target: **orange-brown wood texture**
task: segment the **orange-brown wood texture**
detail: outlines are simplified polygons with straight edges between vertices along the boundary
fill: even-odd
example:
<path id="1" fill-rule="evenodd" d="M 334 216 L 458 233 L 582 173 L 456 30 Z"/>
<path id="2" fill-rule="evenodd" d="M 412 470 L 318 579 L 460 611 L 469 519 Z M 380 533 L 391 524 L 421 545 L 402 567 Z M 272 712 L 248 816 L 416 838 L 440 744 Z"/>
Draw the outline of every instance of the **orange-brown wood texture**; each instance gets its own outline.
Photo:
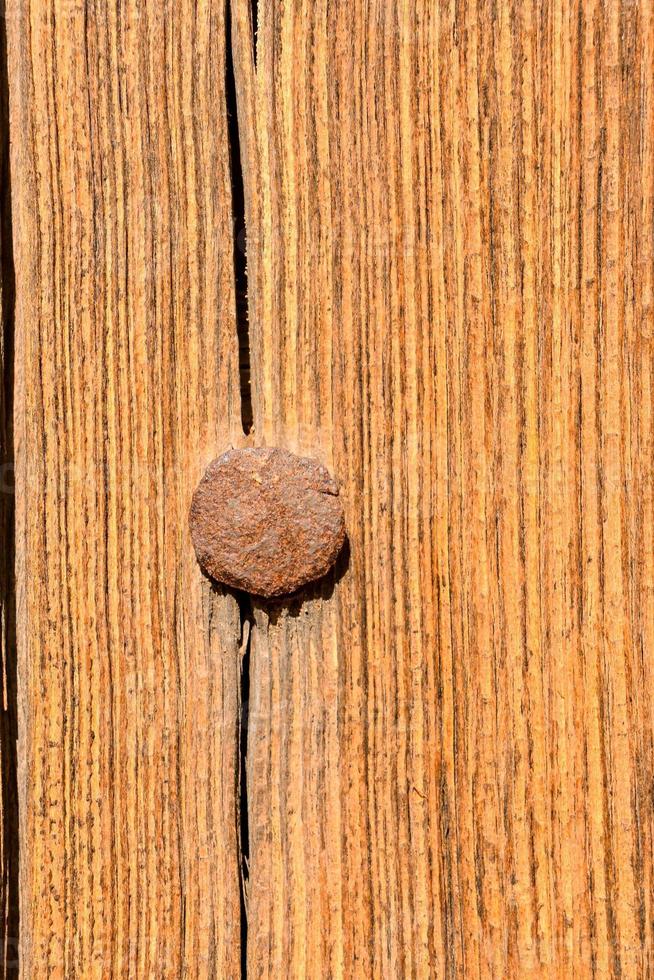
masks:
<path id="1" fill-rule="evenodd" d="M 652 571 L 652 488 L 654 8 L 651 2 L 481 2 L 445 0 L 259 3 L 256 70 L 247 52 L 247 2 L 240 0 L 238 59 L 246 188 L 255 434 L 261 439 L 324 454 L 344 484 L 351 549 L 349 569 L 333 588 L 290 611 L 257 609 L 252 645 L 249 760 L 250 854 L 248 965 L 251 976 L 497 977 L 646 976 L 652 972 L 652 670 L 654 651 Z"/>
<path id="2" fill-rule="evenodd" d="M 249 0 L 7 0 L 15 332 L 13 450 L 17 468 L 16 510 L 21 974 L 26 977 L 497 978 L 650 977 L 654 969 L 654 4 L 650 0 Z M 193 558 L 186 513 L 204 463 L 231 444 L 280 445 L 323 460 L 340 480 L 349 534 L 348 550 L 327 580 L 289 601 L 266 603 L 224 593 L 203 578 Z M 234 236 L 241 167 L 247 244 L 247 342 Z M 237 325 L 245 374 L 251 368 L 253 430 L 243 436 Z M 233 63 L 238 119 L 229 119 L 227 83 Z"/>
<path id="3" fill-rule="evenodd" d="M 216 445 L 229 440 L 233 415 L 240 430 L 227 117 L 224 94 L 225 30 L 223 6 L 214 2 L 125 3 L 13 0 L 7 9 L 12 153 L 12 198 L 16 289 L 15 416 L 20 797 L 21 975 L 25 977 L 231 977 L 240 971 L 236 784 L 240 624 L 236 599 L 219 594 L 197 571 L 187 528 L 189 497 Z"/>
<path id="4" fill-rule="evenodd" d="M 0 696 L 0 976 L 15 975 L 18 958 L 18 812 L 16 753 L 17 729 L 16 702 L 16 659 L 14 549 L 14 518 L 13 411 L 13 314 L 15 290 L 13 263 L 11 208 L 11 189 L 9 173 L 9 135 L 6 39 L 4 4 L 0 2 L 0 378 L 0 530 L 2 549 L 0 563 L 0 659 L 1 663 Z"/>

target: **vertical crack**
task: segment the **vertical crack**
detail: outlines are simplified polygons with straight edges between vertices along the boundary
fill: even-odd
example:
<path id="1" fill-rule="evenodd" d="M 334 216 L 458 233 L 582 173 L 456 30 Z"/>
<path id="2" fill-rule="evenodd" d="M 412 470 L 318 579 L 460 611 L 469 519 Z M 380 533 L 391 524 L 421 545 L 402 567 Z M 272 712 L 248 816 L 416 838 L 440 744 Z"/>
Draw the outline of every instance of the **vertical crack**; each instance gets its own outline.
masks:
<path id="1" fill-rule="evenodd" d="M 225 0 L 225 89 L 229 150 L 233 231 L 233 250 L 236 328 L 238 341 L 241 419 L 244 434 L 251 434 L 253 427 L 253 413 L 251 389 L 251 369 L 245 195 L 234 59 L 235 51 L 233 28 L 233 0 Z M 250 686 L 250 651 L 254 621 L 251 598 L 245 593 L 238 593 L 241 628 L 239 664 L 240 676 L 238 695 L 236 790 L 237 847 L 240 902 L 240 971 L 242 979 L 247 977 L 248 940 L 248 896 L 250 851 L 247 777 Z M 250 21 L 252 32 L 253 54 L 256 58 L 256 35 L 258 19 L 257 0 L 250 0 Z"/>
<path id="2" fill-rule="evenodd" d="M 241 621 L 240 674 L 238 714 L 238 757 L 237 790 L 238 836 L 241 923 L 240 936 L 241 966 L 241 978 L 247 978 L 248 928 L 248 894 L 250 849 L 249 844 L 247 765 L 250 689 L 250 654 L 251 640 L 254 623 L 251 602 L 247 594 L 241 594 L 239 601 Z"/>
<path id="3" fill-rule="evenodd" d="M 247 239 L 245 217 L 245 199 L 237 105 L 237 100 L 232 37 L 232 0 L 226 0 L 225 7 L 226 50 L 225 81 L 230 162 L 233 233 L 233 254 L 236 310 L 235 310 L 239 357 L 241 420 L 244 433 L 249 434 L 253 427 L 253 415 L 251 391 L 251 365 L 248 296 L 247 253 Z"/>
<path id="4" fill-rule="evenodd" d="M 257 50 L 258 28 L 258 0 L 251 0 L 251 21 L 252 31 L 253 53 L 253 59 L 256 68 L 257 60 Z"/>

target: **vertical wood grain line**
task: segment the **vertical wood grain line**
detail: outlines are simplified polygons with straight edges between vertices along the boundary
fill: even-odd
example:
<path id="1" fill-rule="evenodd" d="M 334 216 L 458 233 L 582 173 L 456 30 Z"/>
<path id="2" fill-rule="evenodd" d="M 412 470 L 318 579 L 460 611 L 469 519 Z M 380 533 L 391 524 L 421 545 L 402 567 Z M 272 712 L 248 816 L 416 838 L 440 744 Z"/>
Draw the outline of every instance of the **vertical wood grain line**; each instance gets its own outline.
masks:
<path id="1" fill-rule="evenodd" d="M 0 613 L 1 629 L 2 692 L 0 704 L 0 780 L 1 784 L 0 829 L 0 903 L 1 914 L 0 971 L 5 977 L 15 975 L 18 967 L 19 921 L 18 872 L 19 864 L 19 842 L 17 776 L 17 729 L 15 559 L 13 405 L 14 397 L 14 327 L 15 277 L 13 253 L 12 202 L 9 156 L 9 122 L 6 11 L 4 2 L 0 7 L 0 337 L 0 369 L 2 380 L 0 388 L 0 537 L 2 541 L 3 557 L 0 572 Z"/>

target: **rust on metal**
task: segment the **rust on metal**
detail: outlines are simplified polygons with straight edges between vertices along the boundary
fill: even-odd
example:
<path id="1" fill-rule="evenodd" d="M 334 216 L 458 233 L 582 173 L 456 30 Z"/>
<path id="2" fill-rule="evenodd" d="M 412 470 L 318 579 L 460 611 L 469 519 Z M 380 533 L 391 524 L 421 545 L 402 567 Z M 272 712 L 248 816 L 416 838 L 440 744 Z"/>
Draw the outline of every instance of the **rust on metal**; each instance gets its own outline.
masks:
<path id="1" fill-rule="evenodd" d="M 322 577 L 333 565 L 345 541 L 345 520 L 337 484 L 325 468 L 315 460 L 299 457 L 278 448 L 247 448 L 227 451 L 209 465 L 193 497 L 190 514 L 190 527 L 197 558 L 204 571 L 218 582 L 264 597 L 288 595 L 306 584 Z"/>

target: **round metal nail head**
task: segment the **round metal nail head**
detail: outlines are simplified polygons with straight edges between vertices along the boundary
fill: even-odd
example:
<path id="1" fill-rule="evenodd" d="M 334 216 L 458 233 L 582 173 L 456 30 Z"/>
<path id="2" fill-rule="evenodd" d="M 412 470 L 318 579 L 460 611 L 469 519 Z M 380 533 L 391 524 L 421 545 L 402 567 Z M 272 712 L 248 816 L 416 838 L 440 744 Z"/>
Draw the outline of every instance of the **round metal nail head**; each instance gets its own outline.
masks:
<path id="1" fill-rule="evenodd" d="M 288 595 L 304 585 L 320 578 L 332 567 L 344 543 L 345 535 L 344 515 L 337 484 L 324 467 L 312 459 L 298 457 L 284 450 L 273 448 L 247 448 L 227 451 L 209 465 L 193 497 L 190 514 L 190 528 L 198 562 L 206 573 L 219 582 L 263 597 Z"/>

